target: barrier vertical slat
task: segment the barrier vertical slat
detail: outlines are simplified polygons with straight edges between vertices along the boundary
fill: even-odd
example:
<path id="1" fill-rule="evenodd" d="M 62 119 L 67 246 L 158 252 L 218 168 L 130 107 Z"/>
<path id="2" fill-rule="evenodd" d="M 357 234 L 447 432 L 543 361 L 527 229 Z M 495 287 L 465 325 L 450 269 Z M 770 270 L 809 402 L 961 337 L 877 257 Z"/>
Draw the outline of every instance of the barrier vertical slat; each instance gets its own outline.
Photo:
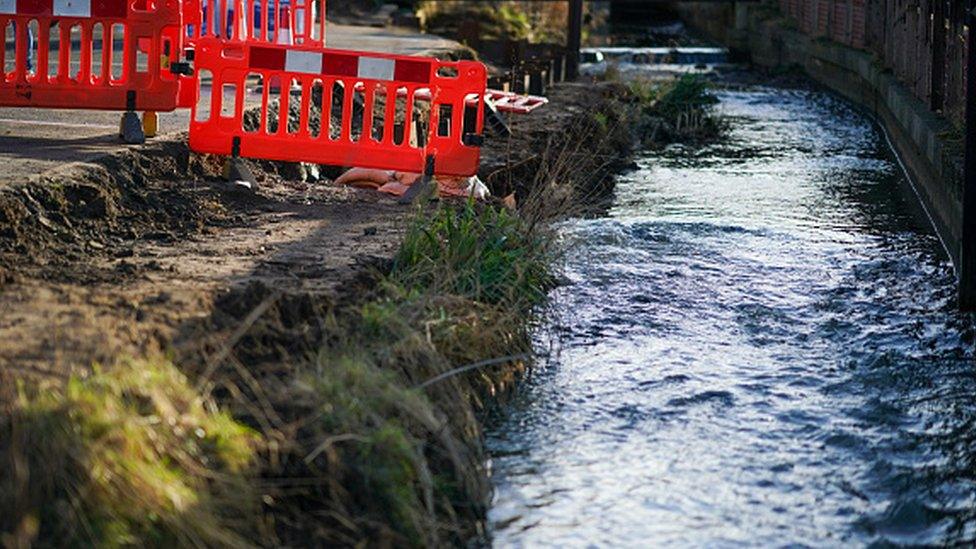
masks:
<path id="1" fill-rule="evenodd" d="M 213 19 L 215 28 L 214 36 L 228 38 L 227 33 L 228 27 L 231 27 L 231 32 L 233 29 L 233 25 L 228 25 L 229 21 L 228 22 L 227 0 L 215 0 L 214 3 L 218 10 L 219 15 Z"/>
<path id="2" fill-rule="evenodd" d="M 389 145 L 393 144 L 394 129 L 396 125 L 395 117 L 395 113 L 397 93 L 397 86 L 394 85 L 387 88 L 383 133 L 381 140 L 384 144 Z"/>
<path id="3" fill-rule="evenodd" d="M 106 84 L 111 80 L 112 61 L 114 46 L 114 35 L 112 23 L 102 24 L 102 35 L 101 39 L 102 43 L 101 78 L 101 84 Z"/>
<path id="4" fill-rule="evenodd" d="M 288 123 L 290 116 L 290 92 L 291 78 L 287 78 L 283 75 L 280 75 L 280 90 L 278 96 L 279 105 L 278 112 L 278 127 L 277 134 L 284 135 L 289 133 Z"/>
<path id="5" fill-rule="evenodd" d="M 37 51 L 37 63 L 34 69 L 33 76 L 29 71 L 25 77 L 25 81 L 36 81 L 49 71 L 50 46 L 48 37 L 49 29 L 49 23 L 43 23 L 38 22 L 37 27 L 38 31 L 38 35 L 35 40 Z M 27 45 L 29 51 L 30 46 L 29 41 Z M 30 23 L 28 23 L 28 28 L 30 31 Z"/>
<path id="6" fill-rule="evenodd" d="M 404 114 L 405 113 L 404 144 L 409 144 L 414 131 L 415 132 L 413 116 L 413 106 L 415 98 L 415 90 L 413 86 L 408 86 L 407 91 Z"/>
<path id="7" fill-rule="evenodd" d="M 440 110 L 436 101 L 433 98 L 430 102 L 430 109 L 426 134 L 426 136 L 429 140 L 431 134 L 438 135 L 440 126 Z M 432 97 L 436 97 L 436 94 L 432 92 Z"/>
<path id="8" fill-rule="evenodd" d="M 372 84 L 364 86 L 363 116 L 362 119 L 362 128 L 359 139 L 361 141 L 372 141 L 373 107 L 376 86 Z"/>
<path id="9" fill-rule="evenodd" d="M 250 37 L 260 31 L 254 29 L 259 29 L 267 22 L 263 20 L 268 16 L 265 13 L 263 17 L 259 17 L 260 4 L 259 6 L 256 0 L 247 0 L 247 8 L 246 10 L 249 23 L 246 27 L 246 37 Z"/>
<path id="10" fill-rule="evenodd" d="M 303 78 L 301 81 L 301 99 L 299 125 L 299 134 L 305 137 L 310 136 L 309 122 L 311 99 L 312 84 L 313 78 Z"/>
<path id="11" fill-rule="evenodd" d="M 58 40 L 58 70 L 54 77 L 54 81 L 63 83 L 67 81 L 67 72 L 66 68 L 70 60 L 69 56 L 71 47 L 67 24 L 58 24 L 57 32 Z"/>
<path id="12" fill-rule="evenodd" d="M 36 65 L 33 67 L 35 76 L 38 77 L 48 72 L 49 44 L 49 21 L 38 22 L 38 35 L 35 40 L 37 47 Z M 28 70 L 23 79 L 29 81 L 33 80 Z M 25 26 L 25 30 L 29 30 L 31 22 L 26 22 Z M 28 49 L 28 56 L 30 46 L 29 42 L 24 44 Z"/>
<path id="13" fill-rule="evenodd" d="M 92 82 L 91 74 L 93 37 L 93 23 L 90 20 L 81 26 L 81 43 L 79 81 L 89 84 Z"/>
<path id="14" fill-rule="evenodd" d="M 123 35 L 123 46 L 120 54 L 122 58 L 122 69 L 121 76 L 119 80 L 120 83 L 127 83 L 131 81 L 134 73 L 134 59 L 136 56 L 130 53 L 134 46 L 129 25 L 123 23 L 122 27 Z M 114 32 L 113 35 L 113 58 L 115 53 L 114 48 Z"/>
<path id="15" fill-rule="evenodd" d="M 24 52 L 23 40 L 22 37 L 25 33 L 23 29 L 24 25 L 19 22 L 16 22 L 14 28 L 15 43 L 14 50 L 14 68 L 13 79 L 15 80 L 19 74 L 23 74 L 25 71 L 23 64 L 26 59 Z"/>
<path id="16" fill-rule="evenodd" d="M 347 81 L 342 81 L 342 127 L 339 131 L 339 141 L 352 140 L 352 121 L 353 107 L 352 100 L 354 92 L 352 86 L 348 85 Z"/>
<path id="17" fill-rule="evenodd" d="M 262 88 L 262 97 L 260 117 L 259 118 L 258 131 L 262 133 L 270 133 L 270 130 L 266 114 L 268 112 L 270 91 L 270 87 L 268 84 L 268 79 L 265 77 Z"/>
<path id="18" fill-rule="evenodd" d="M 138 78 L 143 79 L 149 86 L 156 79 L 159 68 L 159 53 L 156 45 L 159 39 L 158 30 L 149 42 L 147 54 L 148 56 L 147 69 L 147 73 L 138 75 Z M 140 42 L 138 38 L 136 42 Z M 136 65 L 138 68 L 138 60 Z"/>

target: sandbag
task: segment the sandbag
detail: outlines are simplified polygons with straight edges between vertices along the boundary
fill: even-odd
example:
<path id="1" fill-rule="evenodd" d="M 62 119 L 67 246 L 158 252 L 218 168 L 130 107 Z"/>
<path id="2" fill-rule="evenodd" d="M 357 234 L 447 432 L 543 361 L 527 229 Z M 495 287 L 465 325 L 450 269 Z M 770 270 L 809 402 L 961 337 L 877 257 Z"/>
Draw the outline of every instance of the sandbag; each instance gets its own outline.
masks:
<path id="1" fill-rule="evenodd" d="M 353 167 L 338 177 L 335 181 L 336 184 L 353 186 L 363 188 L 377 189 L 383 185 L 393 180 L 394 172 L 387 170 L 360 168 Z"/>

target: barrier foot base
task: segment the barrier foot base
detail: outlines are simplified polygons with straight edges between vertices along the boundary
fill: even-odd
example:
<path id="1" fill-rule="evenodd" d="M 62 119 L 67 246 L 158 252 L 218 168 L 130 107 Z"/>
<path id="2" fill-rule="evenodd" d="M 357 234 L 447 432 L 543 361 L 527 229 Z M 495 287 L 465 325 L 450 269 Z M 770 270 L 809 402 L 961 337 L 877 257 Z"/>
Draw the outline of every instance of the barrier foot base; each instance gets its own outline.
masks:
<path id="1" fill-rule="evenodd" d="M 158 129 L 158 114 L 153 111 L 144 111 L 142 119 L 142 126 L 145 138 L 152 138 L 156 137 Z"/>
<path id="2" fill-rule="evenodd" d="M 143 126 L 136 112 L 132 111 L 127 111 L 122 116 L 120 123 L 120 136 L 123 142 L 129 144 L 141 144 L 145 143 L 146 136 L 143 130 Z"/>
<path id="3" fill-rule="evenodd" d="M 243 159 L 239 157 L 227 157 L 223 167 L 222 174 L 224 179 L 229 182 L 252 190 L 256 189 L 257 185 L 255 177 Z"/>
<path id="4" fill-rule="evenodd" d="M 398 199 L 398 203 L 403 204 L 409 204 L 421 197 L 428 196 L 430 193 L 434 176 L 434 156 L 428 156 L 426 160 L 424 172 L 422 176 L 418 181 L 408 188 L 406 192 Z"/>

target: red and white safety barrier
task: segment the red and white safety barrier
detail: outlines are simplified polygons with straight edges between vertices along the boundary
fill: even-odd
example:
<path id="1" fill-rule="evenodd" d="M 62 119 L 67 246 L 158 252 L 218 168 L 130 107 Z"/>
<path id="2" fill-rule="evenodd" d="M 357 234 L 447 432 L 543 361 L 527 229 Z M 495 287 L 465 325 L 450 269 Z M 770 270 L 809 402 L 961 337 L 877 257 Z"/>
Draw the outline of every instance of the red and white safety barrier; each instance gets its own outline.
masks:
<path id="1" fill-rule="evenodd" d="M 343 166 L 355 166 L 421 173 L 428 169 L 439 175 L 469 176 L 477 172 L 485 116 L 480 104 L 487 80 L 485 65 L 471 61 L 448 62 L 435 59 L 263 43 L 232 44 L 215 37 L 204 37 L 198 40 L 195 63 L 198 69 L 213 74 L 213 82 L 191 114 L 189 145 L 196 152 L 283 161 L 297 161 Z M 267 83 L 276 78 L 289 85 L 289 92 L 272 96 L 268 86 L 263 88 L 257 126 L 244 120 L 244 87 L 253 75 Z M 413 94 L 428 89 L 430 104 L 421 111 Z M 405 91 L 405 101 L 376 102 L 377 96 L 396 96 L 401 89 Z M 427 119 L 425 124 L 413 124 L 422 111 Z M 233 103 L 221 90 L 235 89 Z"/>
<path id="2" fill-rule="evenodd" d="M 544 97 L 531 95 L 525 95 L 499 90 L 488 89 L 483 96 L 492 103 L 498 111 L 519 114 L 527 114 L 540 107 L 548 104 L 548 99 Z M 431 101 L 431 93 L 429 88 L 420 88 L 412 95 L 416 100 L 425 101 Z M 466 98 L 466 106 L 476 106 L 479 100 L 478 96 L 473 95 Z M 398 97 L 406 97 L 406 90 L 398 90 Z M 361 83 L 356 85 L 356 91 L 362 91 L 364 87 Z"/>
<path id="3" fill-rule="evenodd" d="M 129 2 L 125 0 L 0 0 L 0 15 L 46 16 L 80 18 L 125 18 L 128 11 L 127 6 Z"/>
<path id="4" fill-rule="evenodd" d="M 548 99 L 544 97 L 531 95 L 523 95 L 515 93 L 489 89 L 486 92 L 487 99 L 492 102 L 498 111 L 520 114 L 527 114 L 540 107 L 548 104 Z"/>
<path id="5" fill-rule="evenodd" d="M 136 110 L 171 111 L 177 107 L 177 93 L 183 76 L 180 58 L 183 40 L 181 7 L 178 0 L 0 0 L 0 28 L 13 29 L 13 39 L 0 54 L 0 106 L 132 111 Z M 124 40 L 120 50 L 112 45 L 110 28 L 124 27 Z"/>
<path id="6" fill-rule="evenodd" d="M 250 68 L 336 77 L 348 77 L 372 80 L 426 83 L 430 82 L 432 65 L 430 59 L 392 59 L 361 54 L 343 54 L 282 49 L 256 46 L 251 48 Z"/>

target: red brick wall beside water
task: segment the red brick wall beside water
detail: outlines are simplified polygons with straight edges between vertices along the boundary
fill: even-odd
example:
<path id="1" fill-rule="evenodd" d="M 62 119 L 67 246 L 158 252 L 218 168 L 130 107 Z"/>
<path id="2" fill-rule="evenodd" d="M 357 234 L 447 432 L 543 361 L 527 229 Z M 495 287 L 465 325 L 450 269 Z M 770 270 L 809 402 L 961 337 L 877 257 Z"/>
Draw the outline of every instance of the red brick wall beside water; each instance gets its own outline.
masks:
<path id="1" fill-rule="evenodd" d="M 943 113 L 959 127 L 964 115 L 965 57 L 965 34 L 962 2 L 955 0 L 779 0 L 778 4 L 782 13 L 795 21 L 802 32 L 812 37 L 827 37 L 836 42 L 859 49 L 870 51 L 923 101 L 932 104 L 933 79 L 933 63 L 939 63 L 943 68 L 944 79 L 934 84 L 943 87 Z M 937 55 L 933 50 L 933 36 L 941 22 L 945 29 L 945 55 Z M 945 21 L 934 21 L 936 1 L 944 4 Z"/>

